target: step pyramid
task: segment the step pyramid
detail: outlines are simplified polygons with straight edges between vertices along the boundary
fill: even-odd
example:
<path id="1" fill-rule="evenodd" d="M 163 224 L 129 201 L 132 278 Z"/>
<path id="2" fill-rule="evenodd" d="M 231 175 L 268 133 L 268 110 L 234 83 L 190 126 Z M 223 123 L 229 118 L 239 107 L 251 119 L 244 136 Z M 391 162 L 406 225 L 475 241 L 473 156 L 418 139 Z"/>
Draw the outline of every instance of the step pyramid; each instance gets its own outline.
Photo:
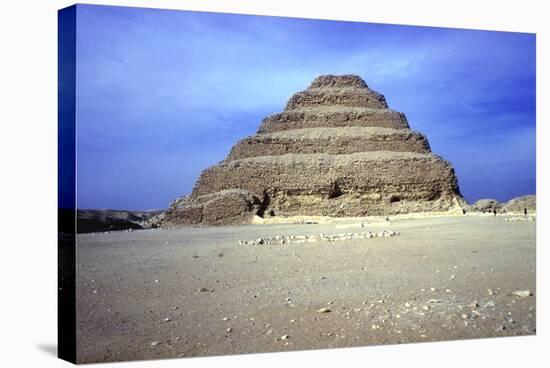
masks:
<path id="1" fill-rule="evenodd" d="M 250 223 L 255 215 L 262 217 L 321 216 L 346 217 L 460 210 L 462 199 L 454 170 L 449 162 L 432 153 L 426 136 L 411 129 L 404 114 L 389 109 L 384 96 L 368 87 L 364 80 L 355 75 L 324 75 L 315 79 L 307 89 L 292 95 L 283 112 L 265 118 L 255 135 L 242 139 L 231 150 L 226 159 L 202 172 L 191 194 L 175 200 L 164 214 L 163 226 L 198 224 L 235 224 Z"/>

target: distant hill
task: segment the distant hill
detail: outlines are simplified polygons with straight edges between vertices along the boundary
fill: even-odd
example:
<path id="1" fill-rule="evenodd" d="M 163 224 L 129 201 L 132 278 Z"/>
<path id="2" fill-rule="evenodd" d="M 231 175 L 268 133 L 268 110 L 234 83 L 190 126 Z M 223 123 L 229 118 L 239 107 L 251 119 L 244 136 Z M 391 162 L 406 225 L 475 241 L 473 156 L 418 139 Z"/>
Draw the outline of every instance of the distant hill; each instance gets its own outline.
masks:
<path id="1" fill-rule="evenodd" d="M 82 233 L 101 232 L 123 230 L 149 228 L 148 220 L 164 211 L 159 210 L 143 211 L 111 210 L 113 209 L 98 210 L 84 209 L 77 211 L 77 232 Z"/>
<path id="2" fill-rule="evenodd" d="M 481 199 L 470 205 L 469 212 L 491 212 L 495 211 L 499 213 L 516 214 L 523 214 L 525 210 L 529 214 L 536 214 L 536 195 L 524 195 L 510 200 L 507 202 L 501 203 L 495 199 Z"/>

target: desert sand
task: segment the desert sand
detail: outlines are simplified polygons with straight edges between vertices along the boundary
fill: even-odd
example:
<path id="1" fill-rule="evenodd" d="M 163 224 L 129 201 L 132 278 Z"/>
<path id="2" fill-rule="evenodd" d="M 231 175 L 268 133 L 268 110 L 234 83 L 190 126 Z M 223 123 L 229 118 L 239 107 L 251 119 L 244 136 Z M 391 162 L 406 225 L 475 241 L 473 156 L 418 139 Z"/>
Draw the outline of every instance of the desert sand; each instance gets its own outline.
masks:
<path id="1" fill-rule="evenodd" d="M 318 224 L 279 224 L 170 229 L 156 229 L 78 235 L 77 259 L 77 359 L 79 363 L 284 351 L 536 334 L 535 243 L 535 223 L 519 216 L 476 215 L 439 217 L 342 220 Z M 272 245 L 238 245 L 239 241 L 279 235 L 309 235 L 384 230 L 399 231 L 399 236 L 332 242 L 325 241 Z"/>

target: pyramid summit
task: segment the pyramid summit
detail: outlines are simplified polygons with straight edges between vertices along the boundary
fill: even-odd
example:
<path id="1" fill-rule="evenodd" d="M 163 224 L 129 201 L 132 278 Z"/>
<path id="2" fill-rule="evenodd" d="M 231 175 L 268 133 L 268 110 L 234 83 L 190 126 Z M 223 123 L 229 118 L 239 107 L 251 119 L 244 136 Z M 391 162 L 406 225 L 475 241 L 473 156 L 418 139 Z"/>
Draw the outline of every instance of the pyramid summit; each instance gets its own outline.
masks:
<path id="1" fill-rule="evenodd" d="M 162 224 L 167 226 L 202 224 L 239 224 L 251 222 L 255 215 L 262 217 L 283 216 L 331 216 L 335 217 L 385 215 L 419 212 L 441 212 L 460 209 L 462 199 L 454 170 L 448 162 L 432 153 L 426 136 L 411 129 L 404 114 L 389 109 L 385 97 L 370 88 L 361 77 L 354 75 L 324 75 L 316 78 L 306 90 L 294 94 L 287 103 L 284 111 L 265 118 L 255 135 L 240 140 L 231 150 L 226 159 L 202 172 L 191 194 L 174 201 L 167 210 Z"/>

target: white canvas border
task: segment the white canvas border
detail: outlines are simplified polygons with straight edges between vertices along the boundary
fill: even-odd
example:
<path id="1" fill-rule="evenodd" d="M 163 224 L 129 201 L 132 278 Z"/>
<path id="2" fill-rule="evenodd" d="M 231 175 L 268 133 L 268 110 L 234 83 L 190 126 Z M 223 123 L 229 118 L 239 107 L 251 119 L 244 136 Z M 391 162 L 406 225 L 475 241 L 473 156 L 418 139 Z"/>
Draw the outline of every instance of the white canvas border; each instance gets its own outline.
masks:
<path id="1" fill-rule="evenodd" d="M 57 72 L 57 10 L 73 3 L 59 0 L 8 1 L 2 4 L 1 40 L 2 50 L 2 143 L 0 147 L 3 166 L 2 195 L 3 200 L 2 219 L 3 227 L 1 281 L 3 287 L 1 309 L 4 323 L 1 339 L 3 366 L 69 366 L 53 356 L 56 340 L 56 285 L 57 281 L 56 228 Z M 548 321 L 543 308 L 548 309 L 547 289 L 548 271 L 548 253 L 543 246 L 548 240 L 543 231 L 547 223 L 548 200 L 544 188 L 548 187 L 547 170 L 543 166 L 543 158 L 548 156 L 547 136 L 548 107 L 543 104 L 548 100 L 548 64 L 549 36 L 543 1 L 528 1 L 508 3 L 500 1 L 391 1 L 377 2 L 351 1 L 249 1 L 241 0 L 177 1 L 161 0 L 153 1 L 92 1 L 86 3 L 268 15 L 364 21 L 371 22 L 530 32 L 537 33 L 537 192 L 538 219 L 537 232 L 537 336 L 403 345 L 270 354 L 263 354 L 109 364 L 101 366 L 162 367 L 215 367 L 220 366 L 265 367 L 309 366 L 332 367 L 344 364 L 393 366 L 398 365 L 432 367 L 497 366 L 501 367 L 535 365 L 546 357 L 544 346 L 548 344 Z"/>

